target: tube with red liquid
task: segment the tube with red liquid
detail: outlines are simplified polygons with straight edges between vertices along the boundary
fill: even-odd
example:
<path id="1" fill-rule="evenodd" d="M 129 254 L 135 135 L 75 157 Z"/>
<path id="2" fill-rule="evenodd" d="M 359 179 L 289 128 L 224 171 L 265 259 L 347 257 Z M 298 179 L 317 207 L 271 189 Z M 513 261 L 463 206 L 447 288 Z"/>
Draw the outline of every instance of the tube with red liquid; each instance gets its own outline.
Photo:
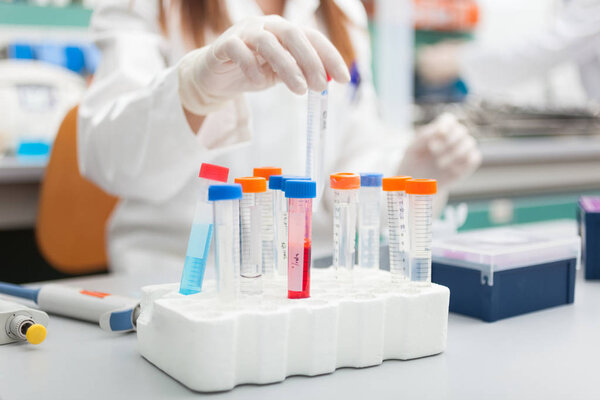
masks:
<path id="1" fill-rule="evenodd" d="M 312 208 L 312 203 L 317 191 L 316 182 L 304 180 L 288 180 L 285 185 L 285 195 L 288 200 L 288 292 L 288 298 L 293 299 L 306 298 L 310 297 L 310 274 L 311 258 Z"/>

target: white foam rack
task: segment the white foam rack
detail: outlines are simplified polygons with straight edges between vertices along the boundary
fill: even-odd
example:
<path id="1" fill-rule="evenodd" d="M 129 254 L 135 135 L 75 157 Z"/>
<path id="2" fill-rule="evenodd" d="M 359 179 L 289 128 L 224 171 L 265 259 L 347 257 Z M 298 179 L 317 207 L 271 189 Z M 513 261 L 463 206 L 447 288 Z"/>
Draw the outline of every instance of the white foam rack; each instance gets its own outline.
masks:
<path id="1" fill-rule="evenodd" d="M 439 285 L 409 290 L 390 285 L 390 272 L 355 270 L 353 283 L 341 283 L 335 279 L 332 269 L 311 269 L 311 298 L 287 300 L 286 283 L 282 278 L 263 282 L 263 296 L 242 296 L 234 303 L 219 302 L 214 291 L 214 282 L 205 282 L 205 292 L 187 296 L 178 294 L 178 284 L 153 285 L 143 288 L 141 316 L 137 320 L 137 334 L 140 353 L 150 362 L 192 390 L 208 392 L 229 390 L 240 384 L 267 384 L 281 381 L 292 375 L 312 376 L 330 373 L 341 367 L 367 367 L 380 364 L 387 359 L 408 360 L 442 353 L 446 348 L 449 289 Z"/>

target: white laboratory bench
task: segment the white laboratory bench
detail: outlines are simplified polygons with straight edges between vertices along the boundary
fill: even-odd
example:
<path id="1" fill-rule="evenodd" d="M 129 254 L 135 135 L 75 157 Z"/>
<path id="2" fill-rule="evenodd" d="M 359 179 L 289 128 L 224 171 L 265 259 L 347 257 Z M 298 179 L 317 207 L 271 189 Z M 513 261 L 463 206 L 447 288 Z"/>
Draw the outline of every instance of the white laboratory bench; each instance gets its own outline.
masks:
<path id="1" fill-rule="evenodd" d="M 191 399 L 201 397 L 236 399 L 424 399 L 600 399 L 600 384 L 597 378 L 598 361 L 600 357 L 600 282 L 585 282 L 579 270 L 574 304 L 489 323 L 454 314 L 449 317 L 447 350 L 439 355 L 408 361 L 385 361 L 382 365 L 363 369 L 343 368 L 331 374 L 314 377 L 295 376 L 277 384 L 240 386 L 231 391 L 214 394 L 199 394 L 189 390 L 142 358 L 137 351 L 135 334 L 111 334 L 102 331 L 95 325 L 53 316 L 48 328 L 48 337 L 42 345 L 14 344 L 0 346 L 0 399 L 29 399 L 34 398 L 57 399 Z M 133 296 L 137 295 L 141 285 L 179 280 L 176 274 L 133 279 L 110 275 L 64 280 L 64 284 Z"/>

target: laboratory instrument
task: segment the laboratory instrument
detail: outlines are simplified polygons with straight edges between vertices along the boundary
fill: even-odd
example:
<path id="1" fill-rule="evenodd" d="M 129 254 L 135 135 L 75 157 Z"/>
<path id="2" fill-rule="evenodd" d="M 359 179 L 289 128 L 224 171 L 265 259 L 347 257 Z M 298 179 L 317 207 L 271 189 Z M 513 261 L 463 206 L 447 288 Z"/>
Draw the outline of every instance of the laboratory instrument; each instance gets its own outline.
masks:
<path id="1" fill-rule="evenodd" d="M 58 284 L 46 284 L 38 288 L 30 288 L 8 283 L 0 282 L 0 293 L 27 299 L 36 303 L 40 309 L 49 313 L 85 321 L 98 323 L 102 329 L 109 331 L 130 331 L 135 330 L 136 322 L 140 312 L 140 306 L 138 300 L 122 296 L 101 292 L 86 290 Z"/>
<path id="2" fill-rule="evenodd" d="M 213 204 L 213 221 L 215 244 L 215 261 L 218 298 L 223 301 L 232 301 L 237 299 L 239 291 L 240 273 L 240 234 L 239 201 L 242 197 L 242 188 L 240 184 L 224 185 L 213 185 L 209 187 L 209 199 Z"/>
<path id="3" fill-rule="evenodd" d="M 305 298 L 310 297 L 310 275 L 312 248 L 312 204 L 313 200 L 316 196 L 317 187 L 316 182 L 308 180 L 290 180 L 285 183 L 285 195 L 289 202 L 288 231 L 288 298 L 292 299 Z"/>
<path id="4" fill-rule="evenodd" d="M 409 254 L 409 275 L 412 286 L 431 286 L 431 250 L 433 218 L 433 200 L 434 196 L 437 192 L 437 181 L 433 179 L 410 179 L 406 181 L 406 186 L 405 190 L 409 200 L 408 212 L 409 240 L 410 247 Z"/>
<path id="5" fill-rule="evenodd" d="M 328 104 L 328 88 L 320 92 L 308 89 L 307 116 L 306 149 L 306 156 L 305 175 L 317 183 L 317 199 L 315 206 L 321 198 L 324 185 L 323 174 L 326 139 Z M 327 79 L 329 83 L 331 79 L 328 75 Z"/>
<path id="6" fill-rule="evenodd" d="M 241 276 L 240 287 L 242 293 L 253 294 L 257 294 L 262 292 L 262 215 L 262 205 L 264 201 L 263 197 L 267 195 L 267 184 L 265 178 L 259 177 L 243 177 L 235 179 L 235 183 L 242 185 L 242 198 L 240 201 L 240 229 L 241 255 L 240 274 Z"/>
<path id="7" fill-rule="evenodd" d="M 573 222 L 552 221 L 538 224 L 525 224 L 513 226 L 474 230 L 459 233 L 452 236 L 434 240 L 432 247 L 432 282 L 449 287 L 452 293 L 449 309 L 453 312 L 478 318 L 488 322 L 560 305 L 574 303 L 576 268 L 580 257 L 581 241 L 574 228 Z"/>
<path id="8" fill-rule="evenodd" d="M 358 265 L 363 268 L 370 268 L 379 269 L 380 228 L 380 219 L 381 199 L 382 181 L 383 175 L 378 173 L 361 173 L 360 176 L 361 181 L 359 195 L 358 222 Z"/>
<path id="9" fill-rule="evenodd" d="M 35 345 L 42 343 L 46 337 L 46 327 L 49 321 L 48 315 L 43 311 L 32 309 L 21 304 L 0 299 L 0 345 L 20 341 L 25 341 Z"/>
<path id="10" fill-rule="evenodd" d="M 213 184 L 226 183 L 228 178 L 229 169 L 221 166 L 204 163 L 200 167 L 199 178 L 197 185 L 197 198 L 194 217 L 189 238 L 179 292 L 184 295 L 188 295 L 201 292 L 206 265 L 212 239 L 213 229 L 212 206 L 208 201 L 208 187 Z"/>
<path id="11" fill-rule="evenodd" d="M 275 192 L 275 204 L 277 239 L 277 265 L 280 266 L 278 273 L 283 276 L 287 276 L 287 270 L 288 260 L 287 256 L 288 246 L 288 202 L 285 196 L 284 187 L 286 181 L 294 179 L 295 180 L 309 180 L 309 178 L 300 176 L 290 175 L 272 175 L 269 179 L 269 188 Z"/>
<path id="12" fill-rule="evenodd" d="M 260 197 L 262 214 L 261 218 L 262 240 L 262 274 L 267 278 L 273 278 L 277 273 L 278 266 L 277 263 L 277 237 L 276 220 L 277 216 L 276 207 L 276 199 L 277 191 L 273 189 L 269 186 L 268 190 Z M 263 177 L 268 183 L 272 175 L 280 176 L 282 171 L 277 167 L 258 167 L 253 170 L 254 177 Z"/>
<path id="13" fill-rule="evenodd" d="M 333 265 L 336 272 L 336 278 L 345 281 L 351 281 L 354 262 L 356 231 L 358 192 L 360 185 L 360 175 L 352 173 L 339 173 L 330 175 L 330 186 L 333 190 Z"/>
<path id="14" fill-rule="evenodd" d="M 393 283 L 401 283 L 408 282 L 409 278 L 408 261 L 408 248 L 407 197 L 405 191 L 406 183 L 411 177 L 405 176 L 383 177 L 382 185 L 383 189 L 386 193 L 387 201 L 388 245 L 389 243 L 389 259 L 391 278 Z"/>

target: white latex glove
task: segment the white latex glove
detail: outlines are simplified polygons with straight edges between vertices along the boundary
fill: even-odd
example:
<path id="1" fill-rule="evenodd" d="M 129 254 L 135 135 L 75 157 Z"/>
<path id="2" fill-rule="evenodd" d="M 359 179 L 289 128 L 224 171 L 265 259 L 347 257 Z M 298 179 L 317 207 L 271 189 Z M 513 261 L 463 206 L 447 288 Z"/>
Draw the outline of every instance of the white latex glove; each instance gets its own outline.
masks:
<path id="1" fill-rule="evenodd" d="M 431 45 L 424 46 L 417 52 L 416 61 L 416 67 L 419 74 L 423 79 L 425 83 L 433 85 L 446 85 L 458 78 L 460 74 L 460 55 L 461 51 L 464 46 L 464 42 L 456 41 L 445 41 L 440 43 Z"/>
<path id="2" fill-rule="evenodd" d="M 444 189 L 472 174 L 480 166 L 482 157 L 475 140 L 468 132 L 467 128 L 459 122 L 453 114 L 444 113 L 431 123 L 420 129 L 406 151 L 399 171 L 404 175 L 408 175 L 418 178 L 431 178 L 438 180 L 438 186 Z"/>
<path id="3" fill-rule="evenodd" d="M 339 52 L 325 36 L 316 30 L 293 24 L 278 16 L 264 16 L 247 18 L 235 24 L 217 38 L 212 44 L 190 52 L 178 63 L 179 89 L 180 100 L 185 109 L 197 115 L 202 115 L 219 108 L 227 101 L 246 91 L 256 91 L 265 89 L 281 81 L 295 94 L 304 94 L 308 88 L 319 91 L 326 89 L 327 73 L 336 81 L 346 84 L 350 79 L 349 72 Z"/>

